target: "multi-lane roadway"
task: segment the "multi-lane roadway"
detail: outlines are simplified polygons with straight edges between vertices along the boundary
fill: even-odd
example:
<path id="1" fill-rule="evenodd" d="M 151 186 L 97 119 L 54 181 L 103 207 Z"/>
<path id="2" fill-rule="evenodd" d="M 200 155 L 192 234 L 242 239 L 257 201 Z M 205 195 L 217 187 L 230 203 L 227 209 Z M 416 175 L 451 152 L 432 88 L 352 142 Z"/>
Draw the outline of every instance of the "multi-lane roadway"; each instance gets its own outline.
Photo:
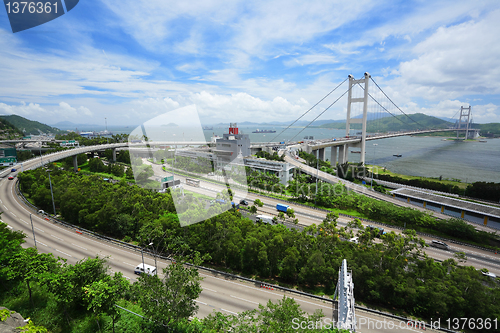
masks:
<path id="1" fill-rule="evenodd" d="M 107 257 L 111 271 L 120 271 L 132 282 L 137 279 L 132 270 L 141 260 L 141 254 L 131 249 L 126 248 L 91 237 L 84 234 L 76 233 L 74 229 L 66 228 L 51 221 L 31 210 L 19 199 L 15 192 L 15 186 L 16 180 L 9 180 L 5 177 L 0 179 L 0 208 L 2 212 L 1 219 L 14 229 L 23 231 L 27 236 L 26 246 L 34 246 L 30 218 L 31 214 L 35 231 L 37 247 L 41 252 L 52 253 L 57 256 L 67 259 L 69 263 L 74 263 L 80 260 L 97 255 Z M 275 301 L 281 299 L 285 294 L 289 297 L 294 297 L 306 313 L 311 313 L 320 308 L 328 319 L 332 317 L 331 303 L 294 294 L 289 294 L 279 290 L 263 289 L 261 285 L 241 280 L 228 278 L 222 274 L 215 274 L 201 270 L 200 275 L 205 278 L 202 283 L 203 291 L 197 301 L 199 308 L 197 317 L 204 317 L 215 310 L 225 313 L 235 313 L 257 308 L 259 304 L 264 304 L 271 300 Z M 471 254 L 468 263 L 480 268 L 485 267 L 496 274 L 500 274 L 497 258 L 489 252 L 474 249 L 452 246 L 453 250 L 462 251 Z M 301 224 L 308 225 L 314 223 L 318 224 L 325 216 L 324 212 L 305 207 L 293 207 Z M 358 310 L 357 315 L 358 322 L 364 322 L 388 319 Z M 270 214 L 275 213 L 274 207 L 279 201 L 275 199 L 260 197 L 265 204 L 261 211 Z M 428 255 L 443 260 L 450 257 L 450 253 L 436 249 L 427 249 Z M 217 184 L 202 182 L 200 190 L 210 192 L 222 190 Z M 374 329 L 364 328 L 361 332 L 395 332 L 391 329 Z M 33 160 L 24 163 L 24 169 L 36 166 L 40 160 Z M 154 259 L 150 256 L 145 256 L 146 263 L 154 264 Z M 255 194 L 248 193 L 247 198 L 252 201 L 258 198 Z M 161 271 L 168 263 L 160 260 L 158 264 Z M 348 219 L 340 218 L 339 225 L 347 223 Z M 400 321 L 396 320 L 394 324 L 398 325 Z M 470 262 L 477 260 L 477 263 Z M 473 259 L 473 255 L 478 257 Z"/>

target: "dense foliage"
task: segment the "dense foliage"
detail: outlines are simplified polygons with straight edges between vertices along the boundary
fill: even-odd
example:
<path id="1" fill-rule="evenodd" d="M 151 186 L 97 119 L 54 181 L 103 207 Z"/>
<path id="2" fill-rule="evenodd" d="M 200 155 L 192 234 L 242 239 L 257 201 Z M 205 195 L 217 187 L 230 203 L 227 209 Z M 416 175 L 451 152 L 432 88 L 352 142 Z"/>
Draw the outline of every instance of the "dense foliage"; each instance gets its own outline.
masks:
<path id="1" fill-rule="evenodd" d="M 375 235 L 358 224 L 360 245 L 342 241 L 353 236 L 353 229 L 336 228 L 336 216 L 330 213 L 323 223 L 300 231 L 279 225 L 256 224 L 236 211 L 230 210 L 199 223 L 182 228 L 179 224 L 170 193 L 155 193 L 121 182 L 117 184 L 104 183 L 95 177 L 77 176 L 70 173 L 54 171 L 53 183 L 56 205 L 66 221 L 116 237 L 124 237 L 141 242 L 153 242 L 156 249 L 170 255 L 177 249 L 182 249 L 182 254 L 188 255 L 194 251 L 210 255 L 212 264 L 229 268 L 247 274 L 276 279 L 292 284 L 298 284 L 303 288 L 321 288 L 324 292 L 333 294 L 341 260 L 346 258 L 353 273 L 355 285 L 355 296 L 358 301 L 398 308 L 414 315 L 426 318 L 441 318 L 470 316 L 486 318 L 500 316 L 500 289 L 497 283 L 488 279 L 471 267 L 458 266 L 452 258 L 440 264 L 425 256 L 421 260 L 418 254 L 424 244 L 409 230 L 401 235 L 391 233 L 383 237 L 383 243 L 373 242 Z M 401 224 L 405 221 L 415 225 L 436 223 L 432 217 L 414 210 L 397 208 L 354 194 L 339 190 L 338 195 L 320 194 L 317 199 L 326 205 L 345 207 L 357 206 L 361 211 Z M 21 188 L 34 203 L 43 208 L 51 205 L 48 181 L 43 171 L 35 170 L 19 174 Z"/>
<path id="2" fill-rule="evenodd" d="M 106 260 L 98 257 L 81 260 L 74 265 L 68 265 L 60 258 L 56 258 L 51 254 L 40 253 L 34 248 L 23 249 L 20 245 L 25 237 L 20 233 L 9 230 L 6 224 L 0 222 L 0 244 L 11 250 L 1 254 L 0 261 L 0 304 L 5 304 L 19 312 L 25 317 L 30 315 L 40 326 L 35 326 L 31 320 L 23 329 L 32 332 L 132 332 L 172 332 L 181 333 L 252 332 L 259 333 L 290 332 L 293 318 L 315 322 L 322 318 L 322 313 L 307 316 L 294 300 L 286 297 L 276 303 L 270 302 L 266 305 L 259 305 L 259 309 L 246 312 L 239 316 L 227 315 L 220 312 L 214 312 L 205 319 L 188 321 L 189 316 L 194 316 L 198 307 L 195 302 L 201 293 L 199 273 L 195 268 L 186 266 L 179 260 L 163 269 L 163 275 L 161 279 L 155 276 L 141 276 L 132 286 L 119 272 L 109 276 Z M 116 307 L 116 303 L 140 313 L 145 319 L 130 314 Z M 300 329 L 296 332 L 337 332 L 337 330 L 325 330 Z M 0 310 L 0 321 L 10 316 L 12 312 L 8 310 Z M 195 256 L 193 264 L 200 264 L 200 258 Z"/>
<path id="3" fill-rule="evenodd" d="M 279 156 L 277 152 L 270 153 L 265 151 L 260 151 L 256 153 L 256 156 L 260 158 L 264 158 L 268 160 L 279 161 L 284 161 L 284 155 L 280 156 Z"/>

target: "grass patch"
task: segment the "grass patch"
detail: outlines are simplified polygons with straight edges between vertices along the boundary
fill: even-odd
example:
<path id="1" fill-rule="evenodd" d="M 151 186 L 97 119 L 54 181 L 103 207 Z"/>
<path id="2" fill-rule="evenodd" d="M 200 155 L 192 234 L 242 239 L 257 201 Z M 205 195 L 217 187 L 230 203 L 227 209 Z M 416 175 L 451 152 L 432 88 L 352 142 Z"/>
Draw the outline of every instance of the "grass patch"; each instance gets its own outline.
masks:
<path id="1" fill-rule="evenodd" d="M 383 175 L 387 175 L 395 177 L 399 177 L 403 179 L 409 180 L 418 179 L 422 180 L 422 179 L 433 182 L 446 185 L 457 186 L 462 189 L 466 189 L 468 184 L 460 182 L 460 181 L 444 179 L 440 180 L 438 178 L 428 177 L 413 176 L 405 175 L 393 172 L 383 167 L 375 165 L 367 165 L 368 171 L 369 169 L 371 173 L 372 168 L 374 168 L 374 175 L 379 174 Z M 377 181 L 379 179 L 374 178 L 374 181 Z"/>

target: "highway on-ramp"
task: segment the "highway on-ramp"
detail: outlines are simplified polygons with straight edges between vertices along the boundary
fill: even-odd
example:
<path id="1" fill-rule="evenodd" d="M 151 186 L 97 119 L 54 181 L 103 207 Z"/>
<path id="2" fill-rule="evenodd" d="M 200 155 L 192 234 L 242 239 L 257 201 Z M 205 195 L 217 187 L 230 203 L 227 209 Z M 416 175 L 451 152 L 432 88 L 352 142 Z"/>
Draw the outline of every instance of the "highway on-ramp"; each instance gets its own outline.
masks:
<path id="1" fill-rule="evenodd" d="M 32 219 L 36 236 L 36 245 L 40 252 L 51 253 L 65 259 L 70 263 L 75 263 L 80 260 L 98 255 L 102 257 L 107 257 L 111 271 L 120 271 L 132 282 L 137 279 L 132 270 L 141 260 L 141 253 L 85 234 L 76 233 L 74 229 L 62 226 L 28 208 L 16 194 L 15 189 L 16 180 L 8 180 L 5 176 L 0 179 L 0 208 L 2 212 L 1 219 L 15 230 L 22 230 L 27 236 L 25 246 L 34 246 L 30 217 Z M 317 310 L 322 310 L 326 318 L 332 318 L 331 303 L 314 298 L 281 291 L 263 288 L 259 283 L 254 283 L 238 279 L 229 278 L 223 274 L 216 274 L 200 269 L 200 274 L 204 279 L 202 283 L 203 291 L 197 301 L 200 308 L 196 317 L 204 317 L 215 311 L 232 314 L 255 308 L 260 304 L 266 304 L 269 300 L 276 301 L 284 296 L 293 297 L 307 313 L 313 313 Z M 392 320 L 388 317 L 357 310 L 358 323 L 363 322 L 393 321 L 396 328 L 401 324 L 398 320 Z M 400 330 L 386 329 L 364 328 L 361 332 L 392 332 Z M 39 159 L 24 162 L 24 170 L 39 164 Z M 145 255 L 145 261 L 150 264 L 154 264 L 154 260 L 151 256 Z M 160 269 L 169 264 L 161 259 L 158 263 Z M 53 154 L 52 161 L 58 157 Z M 61 152 L 62 157 L 69 156 Z"/>

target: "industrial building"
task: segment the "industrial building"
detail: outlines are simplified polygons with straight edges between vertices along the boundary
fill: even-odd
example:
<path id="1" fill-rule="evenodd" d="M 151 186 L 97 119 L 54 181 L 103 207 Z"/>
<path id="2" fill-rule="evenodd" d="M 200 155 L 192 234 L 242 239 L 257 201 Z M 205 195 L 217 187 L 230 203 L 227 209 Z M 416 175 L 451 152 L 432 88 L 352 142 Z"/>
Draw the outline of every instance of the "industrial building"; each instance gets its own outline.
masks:
<path id="1" fill-rule="evenodd" d="M 8 145 L 2 144 L 0 144 L 0 165 L 3 166 L 8 166 L 15 165 L 17 162 L 17 153 L 16 148 Z"/>
<path id="2" fill-rule="evenodd" d="M 284 185 L 293 178 L 293 174 L 294 166 L 286 162 L 272 161 L 261 158 L 256 158 L 251 156 L 250 141 L 248 134 L 240 134 L 236 123 L 230 123 L 229 134 L 223 134 L 223 138 L 215 138 L 215 149 L 199 148 L 189 148 L 177 149 L 176 155 L 179 156 L 189 157 L 193 159 L 200 157 L 213 161 L 214 169 L 227 169 L 229 165 L 240 166 L 244 166 L 256 171 L 272 173 L 280 179 L 280 183 Z M 236 157 L 240 157 L 241 161 L 235 161 Z M 242 159 L 243 165 L 241 163 Z"/>

